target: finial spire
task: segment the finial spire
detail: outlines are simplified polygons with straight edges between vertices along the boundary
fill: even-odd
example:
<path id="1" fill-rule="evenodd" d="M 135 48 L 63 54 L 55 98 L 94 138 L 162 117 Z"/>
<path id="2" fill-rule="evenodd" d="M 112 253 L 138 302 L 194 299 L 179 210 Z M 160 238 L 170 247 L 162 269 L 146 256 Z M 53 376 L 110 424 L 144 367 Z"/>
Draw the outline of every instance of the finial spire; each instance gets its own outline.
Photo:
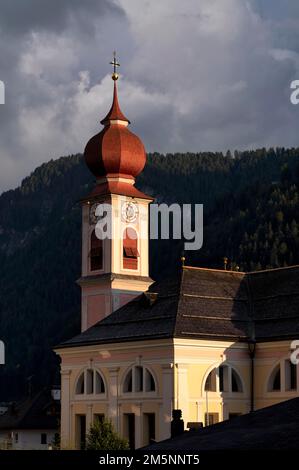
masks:
<path id="1" fill-rule="evenodd" d="M 120 65 L 116 59 L 116 51 L 114 51 L 113 54 L 113 59 L 110 63 L 113 67 L 112 80 L 116 81 L 118 78 L 117 69 Z"/>
<path id="2" fill-rule="evenodd" d="M 116 82 L 118 78 L 118 75 L 116 71 L 117 69 L 120 65 L 116 59 L 116 52 L 114 51 L 113 55 L 113 59 L 110 63 L 113 67 L 112 80 L 114 81 L 113 100 L 112 105 L 110 110 L 106 116 L 100 123 L 106 126 L 107 124 L 108 126 L 111 121 L 122 121 L 125 123 L 130 124 L 130 121 L 125 117 L 120 108 L 118 101 L 117 90 L 117 86 Z"/>

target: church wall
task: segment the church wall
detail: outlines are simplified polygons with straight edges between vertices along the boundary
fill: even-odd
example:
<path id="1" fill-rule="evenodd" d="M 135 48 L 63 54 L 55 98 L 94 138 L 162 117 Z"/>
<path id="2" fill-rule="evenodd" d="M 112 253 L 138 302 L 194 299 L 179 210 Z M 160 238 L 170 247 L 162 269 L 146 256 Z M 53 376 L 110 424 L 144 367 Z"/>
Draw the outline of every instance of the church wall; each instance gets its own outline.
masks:
<path id="1" fill-rule="evenodd" d="M 130 282 L 123 280 L 112 281 L 114 282 L 102 282 L 98 285 L 82 285 L 81 312 L 81 329 L 84 331 L 111 313 L 127 303 L 149 287 L 150 283 L 151 282 L 131 281 Z"/>
<path id="2" fill-rule="evenodd" d="M 111 287 L 109 282 L 103 282 L 100 288 L 97 284 L 86 285 L 82 285 L 81 308 L 81 330 L 84 331 L 101 319 L 105 318 L 106 312 L 110 312 L 112 307 Z"/>
<path id="3" fill-rule="evenodd" d="M 133 198 L 126 196 L 122 196 L 111 194 L 112 214 L 112 230 L 111 253 L 111 272 L 131 275 L 138 275 L 147 277 L 149 274 L 148 270 L 149 266 L 148 251 L 148 206 L 150 201 L 145 199 Z M 123 263 L 123 236 L 124 230 L 129 227 L 132 228 L 137 234 L 137 245 L 139 254 L 137 268 L 133 270 L 124 268 Z M 138 216 L 134 222 L 124 222 L 122 214 L 122 209 L 125 204 L 130 201 L 134 201 L 138 208 Z"/>
<path id="4" fill-rule="evenodd" d="M 100 201 L 111 204 L 112 210 L 111 226 L 112 230 L 112 238 L 103 239 L 103 264 L 102 269 L 92 271 L 90 266 L 91 236 L 95 228 L 95 222 L 90 214 L 99 202 L 89 201 L 82 204 L 82 278 L 78 281 L 82 289 L 81 312 L 81 332 L 85 330 L 134 298 L 142 292 L 146 291 L 151 283 L 148 277 L 148 208 L 149 200 L 134 198 L 134 204 L 138 209 L 138 214 L 135 220 L 129 223 L 123 221 L 122 209 L 128 202 L 133 201 L 131 197 L 116 195 L 111 194 L 107 201 Z M 136 269 L 124 269 L 123 260 L 123 233 L 128 227 L 134 230 L 137 235 L 138 258 Z M 119 277 L 105 278 L 103 275 L 112 273 L 122 275 Z"/>
<path id="5" fill-rule="evenodd" d="M 186 428 L 188 422 L 200 422 L 204 423 L 207 419 L 206 413 L 214 415 L 210 420 L 215 419 L 220 421 L 229 417 L 228 415 L 243 414 L 249 411 L 250 407 L 250 378 L 249 359 L 247 351 L 247 346 L 241 343 L 235 343 L 218 341 L 214 341 L 175 339 L 175 406 L 182 410 L 184 422 Z M 241 378 L 243 393 L 219 391 L 219 376 L 217 379 L 217 386 L 215 391 L 205 391 L 205 383 L 210 372 L 221 365 L 228 365 L 229 370 L 234 369 Z"/>
<path id="6" fill-rule="evenodd" d="M 210 422 L 215 419 L 220 421 L 236 415 L 248 413 L 251 408 L 251 361 L 249 357 L 247 344 L 215 341 L 176 339 L 175 344 L 174 372 L 175 390 L 175 407 L 181 409 L 186 428 L 188 422 L 199 422 L 206 423 L 207 415 L 212 415 Z M 254 363 L 254 410 L 265 407 L 299 396 L 299 367 L 296 367 L 297 373 L 295 378 L 296 382 L 295 388 L 290 391 L 290 373 L 286 363 L 290 358 L 290 341 L 275 341 L 277 342 L 260 343 L 256 344 L 256 353 Z M 228 384 L 230 391 L 221 391 L 219 385 L 220 381 L 218 375 L 216 391 L 205 391 L 205 384 L 210 372 L 215 368 L 219 368 L 220 365 L 225 365 L 237 372 L 242 384 L 242 392 L 232 391 L 231 384 Z M 280 364 L 281 378 L 281 390 L 269 391 L 269 382 L 272 372 Z"/>
<path id="7" fill-rule="evenodd" d="M 247 344 L 221 341 L 176 339 L 170 340 L 142 341 L 122 344 L 118 343 L 60 350 L 62 358 L 62 439 L 66 448 L 78 448 L 77 429 L 78 425 L 77 416 L 85 415 L 87 429 L 93 421 L 95 415 L 104 415 L 111 420 L 119 433 L 128 438 L 128 416 L 134 413 L 135 433 L 135 447 L 146 445 L 148 439 L 147 420 L 154 415 L 155 439 L 161 440 L 169 437 L 172 408 L 181 408 L 186 429 L 188 422 L 199 422 L 209 424 L 249 412 L 251 407 L 251 361 L 249 357 Z M 286 390 L 286 372 L 283 368 L 290 355 L 290 341 L 257 344 L 254 365 L 255 376 L 254 385 L 254 409 L 262 408 L 298 396 L 299 390 L 299 374 L 297 366 L 297 381 L 295 390 Z M 132 366 L 144 366 L 150 370 L 155 379 L 156 387 L 155 392 L 139 392 L 125 393 L 123 387 L 126 374 Z M 75 392 L 76 383 L 81 372 L 89 368 L 100 371 L 106 386 L 106 393 L 101 396 L 78 396 Z M 282 386 L 280 391 L 268 391 L 269 377 L 277 364 L 281 364 L 281 382 Z M 215 389 L 205 390 L 205 385 L 210 373 L 215 370 Z M 231 371 L 235 371 L 239 380 L 238 391 L 233 391 Z M 226 366 L 227 378 L 220 379 L 219 366 Z"/>
<path id="8" fill-rule="evenodd" d="M 298 364 L 296 368 L 297 372 L 297 381 L 296 386 L 293 390 L 289 390 L 286 363 L 290 358 L 291 352 L 290 346 L 292 341 L 288 340 L 286 341 L 266 342 L 257 344 L 255 366 L 255 382 L 256 408 L 262 408 L 268 406 L 299 396 L 299 371 Z M 271 374 L 277 366 L 280 366 L 281 389 L 276 391 L 270 391 L 269 387 Z"/>
<path id="9" fill-rule="evenodd" d="M 128 437 L 125 431 L 127 415 L 134 413 L 135 424 L 136 448 L 145 445 L 148 438 L 147 419 L 154 419 L 155 439 L 160 440 L 170 436 L 170 424 L 173 401 L 173 373 L 171 365 L 173 361 L 173 348 L 170 340 L 149 342 L 143 341 L 134 343 L 101 345 L 60 350 L 62 361 L 61 367 L 62 373 L 62 406 L 61 435 L 64 448 L 78 448 L 78 417 L 81 415 L 86 417 L 86 429 L 88 430 L 96 415 L 104 414 L 106 418 L 111 420 L 115 428 L 121 435 Z M 124 392 L 124 381 L 127 373 L 133 366 L 141 366 L 147 368 L 153 376 L 155 383 L 155 391 L 129 392 Z M 105 384 L 105 393 L 100 395 L 88 395 L 86 391 L 82 394 L 77 393 L 77 383 L 82 373 L 88 369 L 100 372 Z"/>

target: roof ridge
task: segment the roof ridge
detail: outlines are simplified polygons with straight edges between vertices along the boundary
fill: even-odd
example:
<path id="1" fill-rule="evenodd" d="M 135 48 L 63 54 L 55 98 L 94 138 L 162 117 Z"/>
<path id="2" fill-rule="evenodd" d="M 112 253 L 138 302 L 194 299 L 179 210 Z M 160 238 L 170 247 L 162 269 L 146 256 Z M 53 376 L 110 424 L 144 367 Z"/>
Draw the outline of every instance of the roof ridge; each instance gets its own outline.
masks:
<path id="1" fill-rule="evenodd" d="M 289 270 L 299 268 L 299 265 L 290 265 L 292 266 L 287 266 L 275 268 L 264 269 L 262 270 L 252 271 L 245 273 L 246 275 L 257 274 L 261 273 L 277 271 L 284 270 Z"/>
<path id="2" fill-rule="evenodd" d="M 203 299 L 223 300 L 231 301 L 232 300 L 236 302 L 241 302 L 239 301 L 246 302 L 247 302 L 247 298 L 241 298 L 229 296 L 223 297 L 225 296 L 212 296 L 195 294 L 183 293 L 182 295 L 186 297 L 191 297 Z"/>
<path id="3" fill-rule="evenodd" d="M 299 268 L 299 265 L 294 265 L 275 268 L 271 268 L 258 270 L 254 271 L 246 271 L 248 272 L 242 271 L 235 271 L 227 270 L 216 268 L 209 268 L 194 266 L 185 266 L 187 265 L 183 266 L 183 270 L 189 270 L 187 269 L 194 270 L 198 270 L 216 272 L 228 273 L 235 274 L 239 275 L 239 274 L 247 276 L 247 275 L 256 274 L 275 271 L 284 270 L 289 270 Z"/>
<path id="4" fill-rule="evenodd" d="M 110 324 L 111 323 L 102 323 L 102 321 L 100 321 L 93 326 L 98 328 L 101 327 L 106 327 L 107 325 L 115 325 L 129 323 L 136 323 L 137 320 L 135 318 L 131 319 L 114 321 Z M 172 318 L 173 316 L 169 314 L 167 315 L 153 316 L 149 316 L 142 319 L 142 321 L 150 321 L 160 319 Z M 109 316 L 105 318 L 107 318 L 110 316 L 108 315 Z"/>
<path id="5" fill-rule="evenodd" d="M 185 266 L 187 265 L 183 266 L 183 270 L 189 270 L 187 269 L 193 270 L 211 271 L 225 273 L 246 275 L 248 273 L 241 271 L 235 271 L 227 270 L 216 268 L 208 268 L 192 266 Z"/>
<path id="6" fill-rule="evenodd" d="M 179 292 L 178 299 L 176 307 L 175 321 L 174 322 L 173 334 L 174 338 L 177 334 L 177 326 L 178 318 L 180 315 L 180 306 L 182 301 L 184 297 L 184 294 L 182 290 L 184 279 L 185 266 L 183 265 L 182 264 L 180 272 L 180 276 L 178 286 Z"/>

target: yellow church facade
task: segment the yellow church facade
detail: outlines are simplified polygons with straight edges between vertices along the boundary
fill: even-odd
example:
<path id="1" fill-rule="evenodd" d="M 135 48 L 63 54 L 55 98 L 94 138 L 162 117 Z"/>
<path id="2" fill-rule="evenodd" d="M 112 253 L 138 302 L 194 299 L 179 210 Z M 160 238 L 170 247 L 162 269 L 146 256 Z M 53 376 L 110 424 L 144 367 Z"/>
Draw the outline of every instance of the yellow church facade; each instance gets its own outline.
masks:
<path id="1" fill-rule="evenodd" d="M 201 424 L 208 425 L 298 396 L 299 390 L 297 366 L 290 361 L 291 341 L 299 336 L 299 266 L 249 273 L 182 266 L 171 278 L 156 282 L 149 278 L 149 205 L 154 199 L 135 188 L 135 179 L 145 166 L 146 156 L 142 141 L 128 129 L 129 121 L 119 108 L 116 84 L 118 76 L 113 73 L 114 91 L 112 107 L 102 122 L 104 128 L 87 143 L 84 154 L 86 163 L 96 180 L 94 190 L 82 200 L 82 272 L 78 282 L 82 292 L 81 317 L 81 333 L 58 346 L 55 350 L 61 359 L 61 448 L 83 448 L 91 424 L 97 419 L 110 418 L 117 433 L 129 440 L 131 448 L 140 448 L 153 440 L 160 441 L 170 437 L 173 410 L 181 410 L 185 429 Z M 110 208 L 111 237 L 99 238 L 98 223 L 107 204 Z"/>
<path id="2" fill-rule="evenodd" d="M 186 430 L 189 422 L 201 422 L 205 425 L 232 418 L 237 415 L 248 413 L 251 409 L 251 367 L 247 344 L 217 341 L 173 339 L 122 343 L 112 343 L 108 345 L 68 348 L 59 352 L 62 358 L 61 374 L 62 380 L 62 396 L 61 439 L 63 448 L 80 448 L 84 439 L 84 433 L 97 418 L 104 416 L 112 421 L 118 433 L 131 441 L 131 446 L 137 448 L 149 444 L 150 438 L 159 441 L 170 437 L 170 424 L 173 409 L 181 409 Z M 287 370 L 290 353 L 290 341 L 282 341 L 273 343 L 259 343 L 256 348 L 256 354 L 254 368 L 254 410 L 298 396 L 299 386 L 296 373 L 296 386 L 291 383 Z M 281 380 L 281 389 L 273 390 L 273 372 L 277 371 L 280 366 Z M 151 388 L 146 385 L 146 373 L 150 373 L 155 381 Z M 100 374 L 104 385 L 101 389 L 96 386 L 96 374 Z M 219 367 L 224 368 L 227 378 L 220 381 Z M 132 388 L 128 388 L 126 380 L 132 370 Z M 140 368 L 143 369 L 142 385 L 140 381 Z M 231 373 L 236 374 L 237 380 L 232 381 Z M 78 387 L 83 375 L 84 386 Z M 88 383 L 90 374 L 93 385 Z M 209 381 L 215 371 L 215 379 Z"/>

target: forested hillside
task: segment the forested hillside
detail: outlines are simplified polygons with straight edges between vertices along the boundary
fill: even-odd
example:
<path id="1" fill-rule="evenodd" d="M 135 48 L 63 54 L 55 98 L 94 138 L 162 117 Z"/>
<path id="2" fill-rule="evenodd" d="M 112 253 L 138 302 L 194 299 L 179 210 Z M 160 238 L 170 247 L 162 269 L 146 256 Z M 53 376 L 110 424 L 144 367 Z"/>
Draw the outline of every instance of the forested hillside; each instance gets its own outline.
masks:
<path id="1" fill-rule="evenodd" d="M 0 197 L 0 338 L 6 342 L 7 364 L 0 369 L 0 399 L 11 398 L 24 392 L 28 381 L 36 387 L 59 380 L 57 360 L 51 349 L 54 345 L 78 332 L 80 323 L 80 291 L 75 281 L 80 275 L 80 248 L 81 224 L 79 199 L 89 191 L 94 183 L 80 155 L 74 155 L 44 164 L 35 170 L 18 189 L 4 193 Z M 228 256 L 233 266 L 245 271 L 299 263 L 299 149 L 262 149 L 257 151 L 228 153 L 170 154 L 166 155 L 152 154 L 148 156 L 148 163 L 136 185 L 145 192 L 156 197 L 157 202 L 204 203 L 204 247 L 197 252 L 186 252 L 187 264 L 210 267 L 222 267 L 224 256 Z M 182 244 L 178 241 L 156 241 L 151 243 L 150 252 L 151 277 L 158 279 L 169 274 L 179 266 Z"/>

